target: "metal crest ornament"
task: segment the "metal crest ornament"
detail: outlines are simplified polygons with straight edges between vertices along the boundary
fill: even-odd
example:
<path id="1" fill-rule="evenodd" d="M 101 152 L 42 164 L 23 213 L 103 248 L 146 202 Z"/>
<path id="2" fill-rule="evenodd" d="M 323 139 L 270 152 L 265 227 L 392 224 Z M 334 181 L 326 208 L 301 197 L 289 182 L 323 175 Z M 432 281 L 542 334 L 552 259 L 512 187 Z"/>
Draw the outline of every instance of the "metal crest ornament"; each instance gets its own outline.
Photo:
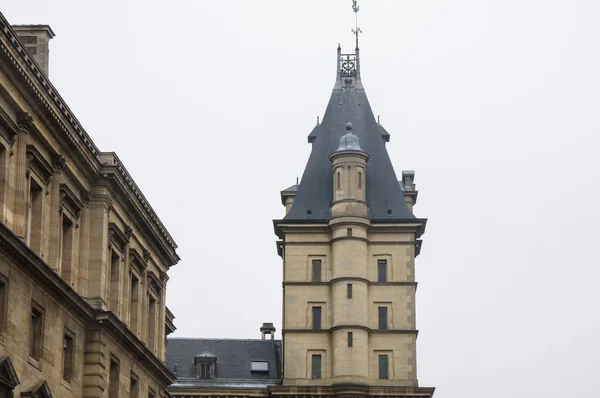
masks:
<path id="1" fill-rule="evenodd" d="M 360 9 L 360 7 L 357 0 L 353 0 L 352 5 L 353 12 L 355 13 L 355 19 L 356 25 L 355 29 L 352 29 L 352 33 L 355 35 L 356 39 L 356 50 L 360 49 L 359 48 L 359 36 L 362 32 L 361 28 L 358 25 L 358 13 Z"/>

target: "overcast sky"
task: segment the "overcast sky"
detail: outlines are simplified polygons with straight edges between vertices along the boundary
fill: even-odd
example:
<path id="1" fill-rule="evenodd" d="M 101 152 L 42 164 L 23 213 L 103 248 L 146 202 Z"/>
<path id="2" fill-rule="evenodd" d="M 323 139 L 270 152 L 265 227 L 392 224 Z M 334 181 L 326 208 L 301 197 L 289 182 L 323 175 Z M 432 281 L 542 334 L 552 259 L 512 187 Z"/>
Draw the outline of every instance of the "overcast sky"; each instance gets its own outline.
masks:
<path id="1" fill-rule="evenodd" d="M 417 258 L 419 343 L 418 356 L 420 385 L 437 387 L 437 398 L 506 398 L 594 396 L 600 379 L 600 263 L 598 259 L 600 212 L 600 117 L 600 3 L 596 0 L 362 0 L 360 16 L 363 81 L 373 108 L 392 137 L 387 149 L 399 176 L 402 169 L 414 169 L 420 194 L 415 214 L 429 219 L 421 256 Z M 283 216 L 279 193 L 301 176 L 311 148 L 305 139 L 324 110 L 334 83 L 337 44 L 353 49 L 351 0 L 218 0 L 102 0 L 4 0 L 1 10 L 11 23 L 50 24 L 57 36 L 51 43 L 50 78 L 101 150 L 116 151 L 178 244 L 182 261 L 169 272 L 168 305 L 176 316 L 177 336 L 257 338 L 262 322 L 271 321 L 281 329 L 281 259 L 277 256 L 272 221 Z"/>

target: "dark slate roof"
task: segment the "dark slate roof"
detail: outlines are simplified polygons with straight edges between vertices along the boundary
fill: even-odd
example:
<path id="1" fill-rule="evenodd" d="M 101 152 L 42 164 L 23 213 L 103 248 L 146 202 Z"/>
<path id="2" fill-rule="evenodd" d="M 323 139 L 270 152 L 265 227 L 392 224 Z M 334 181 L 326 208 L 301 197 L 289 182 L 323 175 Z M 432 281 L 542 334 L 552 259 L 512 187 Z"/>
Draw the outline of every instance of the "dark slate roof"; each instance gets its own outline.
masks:
<path id="1" fill-rule="evenodd" d="M 376 120 L 360 78 L 360 66 L 356 76 L 352 78 L 344 77 L 338 71 L 338 77 L 322 122 L 313 129 L 309 136 L 309 140 L 312 144 L 312 150 L 298 189 L 297 195 L 290 211 L 283 220 L 288 221 L 328 221 L 331 216 L 332 191 L 333 189 L 332 166 L 328 158 L 337 148 L 341 137 L 346 133 L 345 126 L 348 122 L 353 124 L 353 133 L 359 137 L 361 147 L 370 157 L 367 166 L 366 177 L 367 201 L 370 219 L 384 221 L 415 220 L 414 214 L 407 207 L 394 170 L 384 143 L 390 135 Z"/>
<path id="2" fill-rule="evenodd" d="M 205 386 L 209 388 L 221 387 L 255 387 L 259 388 L 269 385 L 279 384 L 281 377 L 281 340 L 253 340 L 219 339 L 167 338 L 167 367 L 173 373 L 177 364 L 177 373 L 174 385 L 183 386 L 187 385 L 197 387 Z M 198 356 L 206 356 L 207 354 L 216 357 L 216 365 L 215 378 L 211 380 L 201 380 L 196 378 L 194 358 Z M 251 361 L 268 361 L 269 372 L 251 372 Z"/>

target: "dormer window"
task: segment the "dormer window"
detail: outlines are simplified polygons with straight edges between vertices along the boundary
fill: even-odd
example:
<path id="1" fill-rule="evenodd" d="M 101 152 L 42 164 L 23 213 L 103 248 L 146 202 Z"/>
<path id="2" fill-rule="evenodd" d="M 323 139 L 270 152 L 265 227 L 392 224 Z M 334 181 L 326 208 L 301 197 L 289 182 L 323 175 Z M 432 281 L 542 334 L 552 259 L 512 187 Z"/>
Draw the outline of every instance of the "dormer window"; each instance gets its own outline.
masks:
<path id="1" fill-rule="evenodd" d="M 196 379 L 213 379 L 215 376 L 215 372 L 217 357 L 211 353 L 206 352 L 196 355 L 195 359 Z"/>

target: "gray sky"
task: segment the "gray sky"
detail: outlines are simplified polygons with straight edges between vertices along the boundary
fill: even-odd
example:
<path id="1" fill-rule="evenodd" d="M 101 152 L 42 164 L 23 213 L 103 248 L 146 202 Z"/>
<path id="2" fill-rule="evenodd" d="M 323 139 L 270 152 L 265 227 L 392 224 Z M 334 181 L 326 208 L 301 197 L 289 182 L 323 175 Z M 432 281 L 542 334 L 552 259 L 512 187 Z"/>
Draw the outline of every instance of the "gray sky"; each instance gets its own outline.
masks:
<path id="1" fill-rule="evenodd" d="M 476 398 L 592 396 L 600 380 L 600 301 L 598 257 L 600 212 L 599 117 L 600 101 L 599 2 L 579 0 L 361 0 L 362 77 L 373 108 L 392 137 L 388 149 L 398 175 L 402 169 L 415 169 L 420 195 L 415 214 L 430 219 L 421 256 L 417 260 L 419 349 L 418 354 L 420 384 L 437 386 L 436 398 Z M 50 75 L 56 86 L 102 151 L 116 151 L 177 242 L 182 260 L 170 273 L 167 304 L 176 316 L 177 336 L 256 338 L 261 322 L 272 321 L 281 328 L 281 262 L 276 253 L 272 219 L 284 216 L 278 193 L 301 176 L 310 151 L 306 138 L 327 104 L 334 81 L 336 44 L 353 49 L 351 0 L 254 1 L 154 0 L 84 1 L 4 0 L 1 10 L 11 23 L 49 23 L 58 36 L 51 43 Z"/>

